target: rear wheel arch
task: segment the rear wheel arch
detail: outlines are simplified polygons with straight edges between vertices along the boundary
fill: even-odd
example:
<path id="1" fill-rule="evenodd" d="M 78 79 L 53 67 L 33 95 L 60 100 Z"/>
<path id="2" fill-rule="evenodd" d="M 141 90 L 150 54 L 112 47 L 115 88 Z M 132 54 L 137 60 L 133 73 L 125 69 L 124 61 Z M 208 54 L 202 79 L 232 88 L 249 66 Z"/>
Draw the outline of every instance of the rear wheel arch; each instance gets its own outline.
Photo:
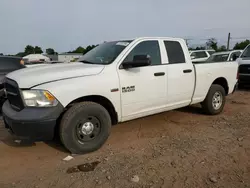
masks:
<path id="1" fill-rule="evenodd" d="M 215 85 L 219 85 L 223 87 L 225 91 L 225 93 L 227 96 L 229 92 L 229 88 L 227 80 L 223 77 L 218 77 L 220 78 L 215 79 L 211 85 L 211 86 L 217 84 Z"/>
<path id="2" fill-rule="evenodd" d="M 225 99 L 226 93 L 224 88 L 223 87 L 223 86 L 216 84 L 212 84 L 205 99 L 201 104 L 203 109 L 205 113 L 211 115 L 215 115 L 221 113 L 224 107 L 225 103 Z"/>

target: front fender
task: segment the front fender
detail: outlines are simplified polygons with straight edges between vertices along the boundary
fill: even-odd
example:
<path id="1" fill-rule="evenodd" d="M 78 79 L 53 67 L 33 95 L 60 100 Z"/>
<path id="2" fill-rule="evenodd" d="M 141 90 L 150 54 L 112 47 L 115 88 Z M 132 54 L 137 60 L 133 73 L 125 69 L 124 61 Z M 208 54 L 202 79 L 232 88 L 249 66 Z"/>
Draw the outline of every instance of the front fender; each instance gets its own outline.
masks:
<path id="1" fill-rule="evenodd" d="M 111 92 L 111 90 L 115 88 L 119 88 L 119 84 L 118 79 L 112 78 L 109 76 L 104 77 L 102 76 L 94 75 L 96 76 L 88 76 L 69 79 L 65 80 L 61 80 L 40 85 L 33 88 L 34 89 L 40 89 L 47 90 L 56 97 L 59 102 L 65 107 L 73 101 L 80 98 L 88 96 L 96 95 L 104 97 L 108 99 L 113 105 L 117 113 L 119 119 L 121 115 L 120 91 L 116 92 Z"/>

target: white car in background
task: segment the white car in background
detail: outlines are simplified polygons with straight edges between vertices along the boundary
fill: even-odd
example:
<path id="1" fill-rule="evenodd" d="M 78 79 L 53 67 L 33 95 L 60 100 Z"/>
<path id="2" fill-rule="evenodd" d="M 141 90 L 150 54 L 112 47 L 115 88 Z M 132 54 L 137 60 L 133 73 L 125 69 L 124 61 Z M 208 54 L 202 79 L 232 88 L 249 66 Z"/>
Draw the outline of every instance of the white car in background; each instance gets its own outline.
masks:
<path id="1" fill-rule="evenodd" d="M 192 62 L 204 62 L 214 53 L 216 52 L 213 50 L 196 50 L 194 51 L 189 51 L 191 59 L 192 59 Z"/>
<path id="2" fill-rule="evenodd" d="M 231 51 L 219 52 L 213 54 L 208 58 L 206 62 L 219 62 L 232 61 L 236 61 L 237 58 L 239 58 L 242 52 L 242 50 L 235 50 Z"/>
<path id="3" fill-rule="evenodd" d="M 44 61 L 27 61 L 25 58 L 24 63 L 24 65 L 29 68 L 30 67 L 42 66 L 46 65 Z"/>

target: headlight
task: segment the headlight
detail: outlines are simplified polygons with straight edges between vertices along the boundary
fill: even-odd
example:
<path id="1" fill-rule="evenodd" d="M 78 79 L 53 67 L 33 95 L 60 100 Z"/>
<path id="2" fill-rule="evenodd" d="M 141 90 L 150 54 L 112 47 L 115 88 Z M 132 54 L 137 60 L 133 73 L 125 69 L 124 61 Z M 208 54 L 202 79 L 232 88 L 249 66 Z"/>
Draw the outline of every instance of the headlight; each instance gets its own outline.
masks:
<path id="1" fill-rule="evenodd" d="M 23 90 L 22 93 L 24 101 L 27 106 L 38 107 L 48 107 L 55 106 L 59 103 L 58 102 L 54 96 L 52 94 L 45 90 Z"/>

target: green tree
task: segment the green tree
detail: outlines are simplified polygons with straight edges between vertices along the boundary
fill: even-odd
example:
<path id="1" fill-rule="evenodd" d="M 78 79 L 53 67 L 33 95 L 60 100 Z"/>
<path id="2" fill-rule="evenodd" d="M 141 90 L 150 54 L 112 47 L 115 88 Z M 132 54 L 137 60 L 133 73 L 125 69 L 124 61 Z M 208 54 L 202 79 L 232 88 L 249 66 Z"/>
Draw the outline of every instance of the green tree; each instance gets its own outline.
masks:
<path id="1" fill-rule="evenodd" d="M 196 50 L 205 50 L 207 48 L 204 46 L 199 46 L 195 47 L 191 47 L 187 48 L 191 51 Z"/>
<path id="2" fill-rule="evenodd" d="M 207 40 L 209 41 L 206 42 L 207 47 L 210 48 L 214 49 L 216 52 L 218 48 L 218 43 L 216 39 L 215 38 L 211 38 Z"/>
<path id="3" fill-rule="evenodd" d="M 232 48 L 236 50 L 237 49 L 244 49 L 249 43 L 250 45 L 250 40 L 246 40 L 235 44 L 234 48 Z"/>
<path id="4" fill-rule="evenodd" d="M 218 52 L 227 51 L 227 49 L 225 45 L 223 45 L 219 47 L 218 48 L 217 50 Z"/>
<path id="5" fill-rule="evenodd" d="M 23 57 L 26 55 L 25 52 L 20 52 L 18 53 L 14 56 Z"/>
<path id="6" fill-rule="evenodd" d="M 34 54 L 35 52 L 34 47 L 30 45 L 28 45 L 26 46 L 24 51 L 25 55 Z"/>
<path id="7" fill-rule="evenodd" d="M 41 48 L 42 47 L 36 46 L 35 46 L 34 50 L 35 54 L 42 54 L 43 52 Z"/>
<path id="8" fill-rule="evenodd" d="M 84 48 L 81 46 L 77 47 L 75 50 L 67 52 L 70 53 L 79 53 L 84 54 L 96 47 L 98 45 L 91 45 L 87 46 L 86 48 Z"/>
<path id="9" fill-rule="evenodd" d="M 83 54 L 85 50 L 83 47 L 79 46 L 80 47 L 76 48 L 77 49 L 71 52 L 73 53 L 79 53 Z"/>
<path id="10" fill-rule="evenodd" d="M 0 55 L 3 55 L 3 53 L 0 53 Z"/>
<path id="11" fill-rule="evenodd" d="M 46 50 L 46 54 L 51 55 L 57 54 L 56 53 L 53 48 L 49 48 L 47 49 Z"/>
<path id="12" fill-rule="evenodd" d="M 90 45 L 86 47 L 85 52 L 86 53 L 96 47 L 96 45 Z"/>
<path id="13" fill-rule="evenodd" d="M 205 46 L 198 46 L 200 47 L 196 47 L 195 50 L 205 50 Z"/>

